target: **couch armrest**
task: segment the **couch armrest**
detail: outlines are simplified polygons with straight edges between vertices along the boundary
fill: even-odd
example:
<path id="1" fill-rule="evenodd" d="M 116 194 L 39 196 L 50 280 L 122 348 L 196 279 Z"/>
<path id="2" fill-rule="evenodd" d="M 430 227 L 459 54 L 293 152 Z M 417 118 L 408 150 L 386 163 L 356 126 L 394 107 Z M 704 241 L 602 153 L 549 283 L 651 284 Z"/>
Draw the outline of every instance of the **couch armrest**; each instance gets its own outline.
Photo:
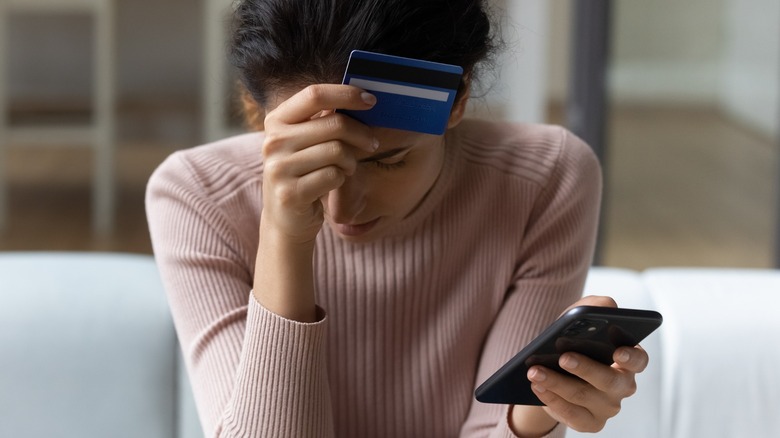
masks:
<path id="1" fill-rule="evenodd" d="M 153 259 L 149 256 L 96 253 L 0 253 L 0 413 L 0 436 L 7 437 L 173 437 L 175 432 L 176 344 L 167 304 Z"/>
<path id="2" fill-rule="evenodd" d="M 709 437 L 776 437 L 780 428 L 778 409 L 780 405 L 780 354 L 780 271 L 761 270 L 697 269 L 653 269 L 643 275 L 645 283 L 664 318 L 661 334 L 664 346 L 662 391 L 661 436 L 670 438 Z"/>

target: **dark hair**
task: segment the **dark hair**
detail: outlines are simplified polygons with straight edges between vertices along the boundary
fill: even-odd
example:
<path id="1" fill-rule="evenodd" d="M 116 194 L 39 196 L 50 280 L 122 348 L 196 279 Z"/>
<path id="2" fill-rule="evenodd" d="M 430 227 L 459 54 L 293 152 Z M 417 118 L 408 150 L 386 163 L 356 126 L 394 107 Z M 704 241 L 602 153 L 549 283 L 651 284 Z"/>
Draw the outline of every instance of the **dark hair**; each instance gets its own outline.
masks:
<path id="1" fill-rule="evenodd" d="M 340 83 L 350 52 L 356 49 L 458 65 L 464 69 L 465 77 L 471 79 L 477 64 L 487 59 L 495 47 L 491 26 L 484 0 L 243 0 L 236 6 L 231 51 L 232 63 L 237 67 L 244 87 L 258 103 L 265 106 L 269 91 L 281 86 L 321 83 Z M 462 83 L 460 93 L 467 84 Z"/>

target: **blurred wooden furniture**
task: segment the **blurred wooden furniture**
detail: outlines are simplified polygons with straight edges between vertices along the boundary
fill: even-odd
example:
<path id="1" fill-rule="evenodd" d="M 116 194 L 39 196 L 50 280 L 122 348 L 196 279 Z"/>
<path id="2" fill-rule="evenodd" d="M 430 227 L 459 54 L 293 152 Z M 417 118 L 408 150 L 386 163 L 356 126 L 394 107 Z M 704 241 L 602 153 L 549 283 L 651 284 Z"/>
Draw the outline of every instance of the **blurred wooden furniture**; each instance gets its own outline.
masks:
<path id="1" fill-rule="evenodd" d="M 91 145 L 94 152 L 92 194 L 92 229 L 97 234 L 108 234 L 113 227 L 115 181 L 114 177 L 114 60 L 115 54 L 114 39 L 114 0 L 0 0 L 0 230 L 7 226 L 8 206 L 6 167 L 7 166 L 6 151 L 9 146 L 31 146 L 35 145 L 54 146 L 76 146 Z M 89 122 L 82 126 L 44 124 L 33 126 L 13 126 L 9 123 L 10 97 L 7 88 L 8 59 L 10 52 L 9 30 L 10 16 L 17 14 L 61 14 L 80 13 L 89 14 L 93 20 L 93 72 L 92 113 Z"/>

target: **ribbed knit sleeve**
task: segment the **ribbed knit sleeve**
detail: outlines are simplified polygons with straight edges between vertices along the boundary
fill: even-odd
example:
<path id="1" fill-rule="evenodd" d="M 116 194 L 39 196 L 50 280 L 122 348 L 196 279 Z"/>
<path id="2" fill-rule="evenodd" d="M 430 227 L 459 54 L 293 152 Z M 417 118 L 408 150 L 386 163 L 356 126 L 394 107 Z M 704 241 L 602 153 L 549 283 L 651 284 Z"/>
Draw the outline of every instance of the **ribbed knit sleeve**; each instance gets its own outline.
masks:
<path id="1" fill-rule="evenodd" d="M 546 150 L 555 152 L 553 156 L 539 155 L 539 160 L 552 162 L 552 170 L 546 178 L 539 178 L 540 190 L 536 196 L 525 230 L 512 284 L 485 342 L 477 373 L 475 384 L 479 385 L 537 335 L 567 307 L 579 298 L 592 260 L 600 208 L 601 182 L 600 166 L 591 149 L 579 139 L 567 131 L 560 129 L 558 139 L 560 143 L 554 148 L 555 142 L 537 145 Z M 508 427 L 506 406 L 483 404 L 475 401 L 464 427 L 462 436 L 477 436 L 479 430 L 491 430 L 490 438 L 514 436 Z M 562 437 L 566 428 L 558 427 L 551 436 Z"/>
<path id="2" fill-rule="evenodd" d="M 324 323 L 304 324 L 284 319 L 266 310 L 251 296 L 246 329 L 247 335 L 240 361 L 234 392 L 225 412 L 224 425 L 217 436 L 282 437 L 322 437 L 333 436 L 332 416 L 324 350 Z"/>
<path id="3" fill-rule="evenodd" d="M 332 418 L 326 370 L 324 342 L 326 319 L 320 310 L 321 321 L 313 324 L 304 324 L 284 319 L 264 309 L 251 294 L 253 253 L 252 234 L 242 235 L 255 221 L 257 206 L 236 197 L 253 179 L 236 179 L 236 173 L 211 154 L 186 156 L 174 153 L 151 177 L 147 191 L 147 212 L 155 253 L 190 376 L 203 429 L 208 437 L 315 437 L 332 436 Z"/>

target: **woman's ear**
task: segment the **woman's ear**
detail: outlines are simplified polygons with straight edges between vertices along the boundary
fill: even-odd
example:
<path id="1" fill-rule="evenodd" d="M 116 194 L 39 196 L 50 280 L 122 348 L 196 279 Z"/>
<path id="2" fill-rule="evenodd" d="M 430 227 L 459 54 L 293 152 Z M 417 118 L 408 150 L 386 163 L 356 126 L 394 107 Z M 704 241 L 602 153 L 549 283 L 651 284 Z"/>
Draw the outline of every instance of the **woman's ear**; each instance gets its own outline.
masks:
<path id="1" fill-rule="evenodd" d="M 242 106 L 242 111 L 244 118 L 244 122 L 247 128 L 251 131 L 263 131 L 264 129 L 265 110 L 254 98 L 244 85 L 239 82 L 239 93 Z"/>
<path id="2" fill-rule="evenodd" d="M 470 94 L 470 88 L 471 87 L 467 86 L 458 98 L 458 100 L 454 103 L 449 119 L 447 127 L 449 128 L 453 128 L 458 125 L 461 121 L 463 119 Z"/>

